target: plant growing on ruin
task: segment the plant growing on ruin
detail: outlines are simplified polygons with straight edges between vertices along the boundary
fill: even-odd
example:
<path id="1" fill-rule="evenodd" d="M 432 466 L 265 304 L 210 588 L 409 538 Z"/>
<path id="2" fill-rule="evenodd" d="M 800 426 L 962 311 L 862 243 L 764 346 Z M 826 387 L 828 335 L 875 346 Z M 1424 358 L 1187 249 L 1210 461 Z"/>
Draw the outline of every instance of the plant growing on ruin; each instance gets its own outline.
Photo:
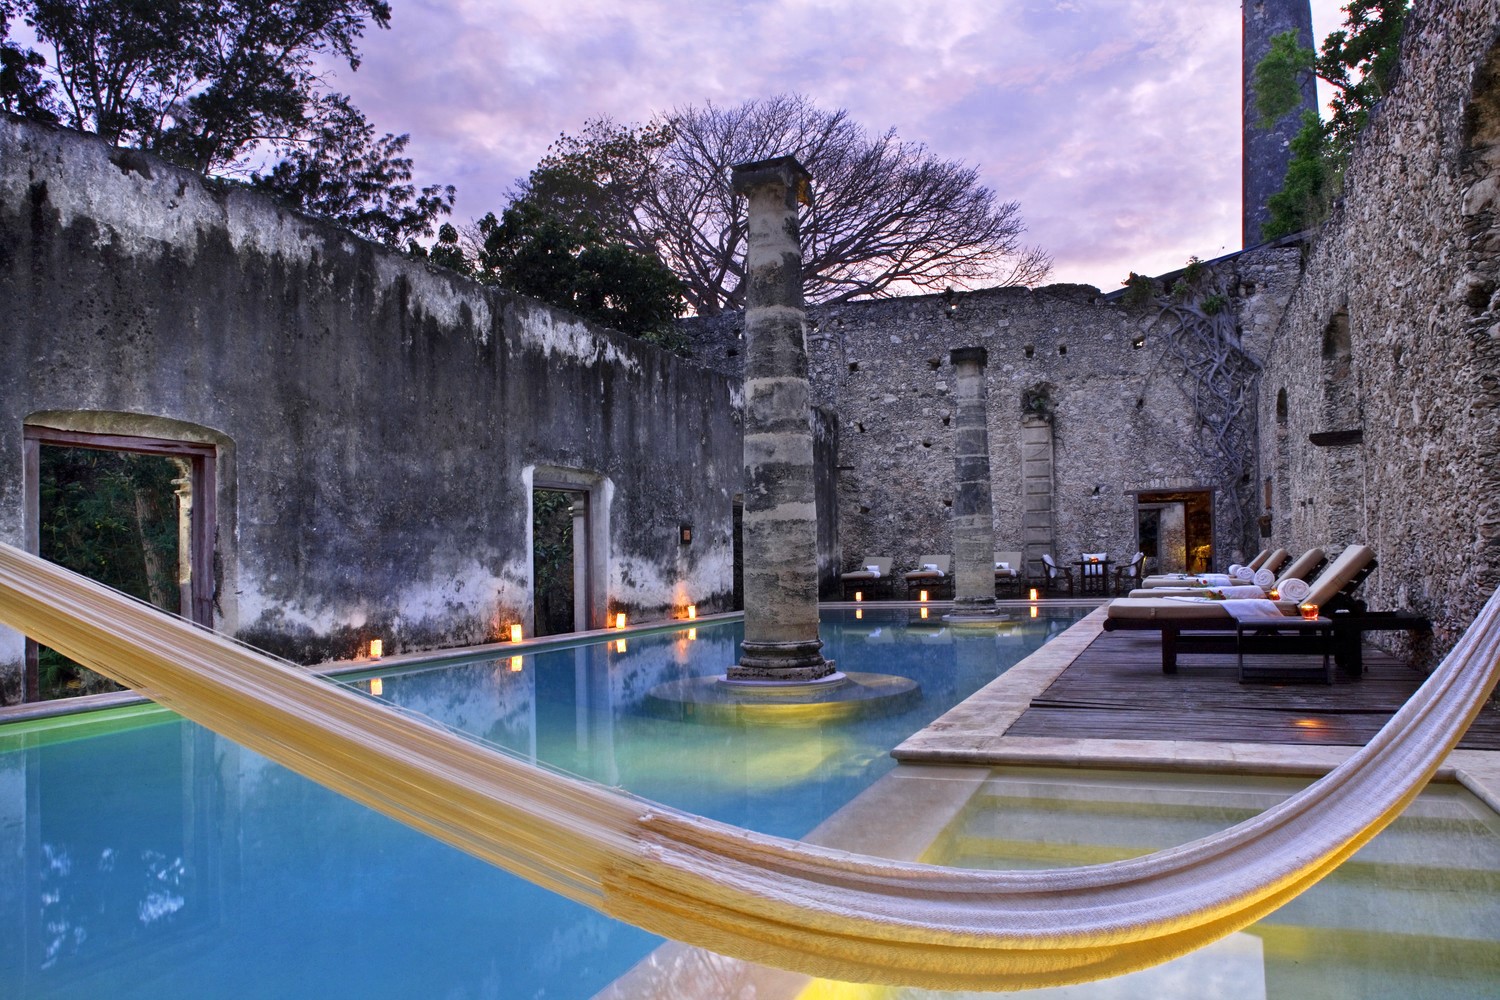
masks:
<path id="1" fill-rule="evenodd" d="M 1297 106 L 1300 99 L 1300 80 L 1309 73 L 1334 87 L 1330 118 L 1325 123 L 1313 112 L 1305 112 L 1300 130 L 1291 143 L 1292 156 L 1282 190 L 1267 201 L 1271 216 L 1261 231 L 1266 238 L 1297 232 L 1323 221 L 1342 189 L 1343 175 L 1356 141 L 1376 103 L 1385 95 L 1396 69 L 1401 38 L 1409 10 L 1409 0 L 1349 0 L 1344 27 L 1329 34 L 1318 53 L 1299 45 L 1295 31 L 1274 36 L 1269 51 L 1255 69 L 1256 105 L 1265 128 Z"/>
<path id="2" fill-rule="evenodd" d="M 582 216 L 606 238 L 640 253 L 657 255 L 682 280 L 687 304 L 701 316 L 742 308 L 746 204 L 728 183 L 732 165 L 792 154 L 813 174 L 813 193 L 802 219 L 804 293 L 809 302 L 827 303 L 951 286 L 1036 283 L 1050 271 L 1050 255 L 1020 243 L 1024 228 L 1015 202 L 1002 202 L 978 181 L 978 168 L 936 157 L 921 144 L 902 141 L 893 130 L 873 135 L 842 111 L 823 111 L 802 96 L 784 95 L 725 108 L 710 104 L 680 108 L 641 127 L 620 126 L 606 119 L 590 121 L 578 136 L 562 136 L 517 193 L 574 222 Z"/>
<path id="3" fill-rule="evenodd" d="M 1052 397 L 1051 386 L 1045 383 L 1038 383 L 1023 390 L 1021 397 L 1022 412 L 1024 416 L 1045 420 L 1050 423 L 1053 419 L 1055 411 L 1055 402 Z"/>
<path id="4" fill-rule="evenodd" d="M 639 253 L 622 244 L 608 240 L 600 231 L 586 224 L 573 225 L 530 200 L 516 201 L 499 219 L 489 213 L 476 226 L 483 243 L 471 269 L 481 280 L 499 284 L 676 352 L 685 354 L 686 342 L 674 323 L 683 311 L 682 284 L 654 255 Z"/>
<path id="5" fill-rule="evenodd" d="M 1260 365 L 1244 348 L 1235 314 L 1227 308 L 1230 297 L 1221 277 L 1194 257 L 1167 294 L 1153 293 L 1148 304 L 1158 312 L 1152 324 L 1165 348 L 1163 360 L 1182 372 L 1176 383 L 1190 403 L 1199 427 L 1199 445 L 1217 488 L 1237 500 L 1227 506 L 1229 522 L 1225 527 L 1230 538 L 1243 538 L 1249 528 L 1245 517 L 1253 502 L 1249 473 L 1256 451 L 1254 408 Z"/>

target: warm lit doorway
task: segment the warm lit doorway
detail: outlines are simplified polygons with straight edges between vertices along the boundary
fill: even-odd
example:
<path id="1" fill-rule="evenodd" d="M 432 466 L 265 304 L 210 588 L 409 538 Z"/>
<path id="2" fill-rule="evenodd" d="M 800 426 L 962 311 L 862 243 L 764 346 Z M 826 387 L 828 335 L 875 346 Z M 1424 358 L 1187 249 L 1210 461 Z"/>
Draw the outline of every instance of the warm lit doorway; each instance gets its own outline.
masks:
<path id="1" fill-rule="evenodd" d="M 214 490 L 215 448 L 211 445 L 125 435 L 98 434 L 27 425 L 24 431 L 24 461 L 29 551 L 195 623 L 212 627 L 214 610 L 213 546 L 215 525 Z M 27 641 L 24 700 L 31 701 L 117 689 L 114 684 L 49 649 Z"/>
<path id="2" fill-rule="evenodd" d="M 1168 492 L 1144 492 L 1137 495 L 1137 521 L 1139 550 L 1144 554 L 1146 573 L 1201 573 L 1211 570 L 1213 561 L 1212 490 L 1185 490 Z"/>

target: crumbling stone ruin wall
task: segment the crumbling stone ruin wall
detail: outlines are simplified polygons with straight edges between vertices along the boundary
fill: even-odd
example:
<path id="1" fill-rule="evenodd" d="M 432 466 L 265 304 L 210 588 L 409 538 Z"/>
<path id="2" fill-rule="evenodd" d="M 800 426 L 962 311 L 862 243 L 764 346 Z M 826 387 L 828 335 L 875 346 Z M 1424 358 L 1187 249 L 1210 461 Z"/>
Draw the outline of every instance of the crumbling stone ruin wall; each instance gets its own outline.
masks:
<path id="1" fill-rule="evenodd" d="M 530 486 L 563 477 L 591 484 L 608 531 L 598 612 L 625 610 L 633 620 L 669 617 L 691 599 L 705 612 L 728 610 L 732 594 L 731 515 L 740 480 L 739 388 L 735 381 L 559 311 L 399 257 L 329 224 L 298 215 L 243 189 L 216 183 L 81 135 L 0 117 L 0 407 L 0 538 L 17 546 L 28 541 L 22 431 L 26 424 L 139 435 L 183 426 L 217 446 L 216 625 L 303 662 L 353 653 L 362 637 L 382 635 L 388 651 L 494 641 L 511 621 L 530 621 Z M 22 660 L 21 637 L 0 629 L 0 678 L 13 698 Z"/>
<path id="2" fill-rule="evenodd" d="M 1082 552 L 1106 551 L 1115 559 L 1128 558 L 1138 547 L 1136 501 L 1139 492 L 1213 489 L 1220 485 L 1205 478 L 1198 420 L 1182 388 L 1180 371 L 1162 345 L 1168 330 L 1154 307 L 1130 307 L 1089 286 L 1056 285 L 1036 289 L 1008 288 L 810 307 L 807 336 L 815 401 L 839 415 L 838 528 L 845 569 L 867 555 L 890 555 L 899 571 L 916 568 L 920 554 L 951 552 L 950 518 L 953 487 L 953 373 L 947 355 L 954 348 L 983 345 L 988 351 L 988 418 L 997 551 L 1023 550 L 1027 501 L 1022 475 L 1023 400 L 1031 390 L 1045 390 L 1045 418 L 1032 424 L 1050 430 L 1053 458 L 1050 548 L 1059 560 L 1075 560 Z M 1266 248 L 1216 264 L 1250 353 L 1262 353 L 1299 271 L 1297 248 Z M 727 314 L 685 322 L 696 359 L 737 375 L 740 316 Z M 1224 564 L 1260 545 L 1254 533 L 1230 536 L 1230 505 L 1244 502 L 1223 489 L 1215 494 L 1215 563 Z M 1026 547 L 1028 559 L 1039 558 L 1042 548 Z"/>
<path id="3" fill-rule="evenodd" d="M 1414 610 L 1435 619 L 1434 656 L 1447 650 L 1500 582 L 1500 86 L 1500 3 L 1488 0 L 1417 3 L 1403 46 L 1398 80 L 1371 120 L 1348 171 L 1343 203 L 1311 241 L 1305 275 L 1277 332 L 1260 387 L 1261 473 L 1270 483 L 1273 536 L 1290 548 L 1368 542 L 1382 565 L 1364 586 L 1371 607 Z"/>

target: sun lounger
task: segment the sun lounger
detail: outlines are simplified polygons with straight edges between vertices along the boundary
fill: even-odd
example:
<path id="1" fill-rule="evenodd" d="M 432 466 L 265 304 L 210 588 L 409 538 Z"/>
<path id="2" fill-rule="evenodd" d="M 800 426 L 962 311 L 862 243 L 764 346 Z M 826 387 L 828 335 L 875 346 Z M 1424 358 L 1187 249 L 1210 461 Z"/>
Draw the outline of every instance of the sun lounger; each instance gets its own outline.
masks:
<path id="1" fill-rule="evenodd" d="M 1326 563 L 1324 549 L 1314 547 L 1288 564 L 1280 576 L 1273 581 L 1272 586 L 1262 590 L 1279 589 L 1284 582 L 1292 579 L 1312 581 Z M 1138 588 L 1128 593 L 1131 598 L 1199 596 L 1204 597 L 1212 596 L 1212 591 L 1227 586 L 1238 586 L 1236 583 L 1193 586 L 1180 584 L 1176 587 L 1160 586 Z M 1209 579 L 1201 576 L 1195 579 Z"/>
<path id="2" fill-rule="evenodd" d="M 859 569 L 841 575 L 843 595 L 846 600 L 856 591 L 862 592 L 869 597 L 874 597 L 883 592 L 893 597 L 894 591 L 891 573 L 892 558 L 887 556 L 867 556 L 858 563 Z"/>
<path id="3" fill-rule="evenodd" d="M 1258 571 L 1263 568 L 1279 575 L 1285 572 L 1285 567 L 1291 558 L 1290 553 L 1285 548 L 1277 548 L 1271 552 L 1265 560 L 1258 566 L 1254 568 Z"/>
<path id="4" fill-rule="evenodd" d="M 1122 598 L 1109 603 L 1104 630 L 1154 630 L 1162 632 L 1162 666 L 1165 673 L 1175 672 L 1178 652 L 1225 652 L 1224 632 L 1237 628 L 1237 620 L 1225 602 L 1197 596 L 1161 597 Z M 1359 585 L 1377 566 L 1373 551 L 1365 545 L 1350 545 L 1311 582 L 1309 592 L 1301 602 L 1276 601 L 1276 609 L 1286 616 L 1297 615 L 1298 603 L 1317 605 L 1324 616 L 1339 609 L 1364 611 L 1364 604 L 1353 596 Z M 1185 631 L 1219 633 L 1214 637 L 1201 637 L 1185 642 L 1180 638 Z M 1230 651 L 1235 637 L 1229 633 Z"/>
<path id="5" fill-rule="evenodd" d="M 928 590 L 930 598 L 939 591 L 946 591 L 950 597 L 953 585 L 950 573 L 952 557 L 948 555 L 924 554 L 919 557 L 919 569 L 905 574 L 906 595 L 909 600 L 923 589 Z"/>
<path id="6" fill-rule="evenodd" d="M 1020 551 L 995 552 L 995 582 L 997 595 L 1001 593 L 1014 593 L 1019 595 L 1023 578 L 1023 557 Z"/>

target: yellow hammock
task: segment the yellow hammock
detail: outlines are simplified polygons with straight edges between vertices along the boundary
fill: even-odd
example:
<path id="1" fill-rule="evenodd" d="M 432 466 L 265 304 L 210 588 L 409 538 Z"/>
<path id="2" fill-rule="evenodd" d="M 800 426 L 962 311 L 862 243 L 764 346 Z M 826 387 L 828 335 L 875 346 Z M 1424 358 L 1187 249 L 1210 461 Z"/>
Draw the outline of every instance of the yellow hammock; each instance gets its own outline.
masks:
<path id="1" fill-rule="evenodd" d="M 1248 925 L 1312 885 L 1377 834 L 1416 796 L 1484 703 L 1500 661 L 1500 616 L 1494 596 L 1444 663 L 1366 748 L 1309 788 L 1238 826 L 1193 843 L 1124 862 L 1046 871 L 971 871 L 888 861 L 773 838 L 677 811 L 602 786 L 545 771 L 419 721 L 8 546 L 0 545 L 0 621 L 171 709 L 327 787 L 522 877 L 644 929 L 731 956 L 834 979 L 953 989 L 1017 989 L 1083 982 L 1133 971 L 1179 956 Z"/>

